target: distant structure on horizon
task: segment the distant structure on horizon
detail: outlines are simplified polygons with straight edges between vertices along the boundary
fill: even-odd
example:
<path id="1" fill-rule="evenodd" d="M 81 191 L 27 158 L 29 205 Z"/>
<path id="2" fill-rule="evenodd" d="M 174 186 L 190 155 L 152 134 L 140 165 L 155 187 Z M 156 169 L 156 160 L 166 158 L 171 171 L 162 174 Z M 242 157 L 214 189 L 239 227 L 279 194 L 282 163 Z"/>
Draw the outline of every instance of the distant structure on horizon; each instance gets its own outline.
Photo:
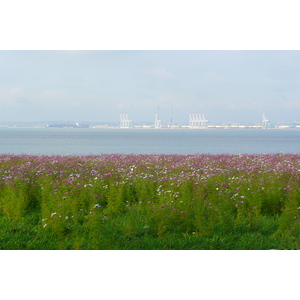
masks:
<path id="1" fill-rule="evenodd" d="M 204 112 L 195 112 L 189 113 L 189 123 L 173 125 L 173 112 L 171 115 L 171 123 L 162 123 L 162 121 L 159 117 L 159 106 L 154 114 L 154 123 L 149 121 L 145 122 L 141 121 L 137 122 L 133 125 L 131 120 L 129 118 L 127 112 L 120 112 L 120 123 L 119 127 L 116 122 L 112 127 L 117 128 L 135 128 L 147 129 L 152 128 L 156 129 L 165 128 L 171 129 L 175 128 L 180 129 L 238 129 L 236 128 L 245 129 L 281 129 L 296 128 L 300 128 L 300 122 L 286 123 L 282 124 L 272 123 L 266 117 L 265 113 L 262 112 L 262 122 L 242 123 L 236 123 L 230 122 L 224 123 L 214 123 L 210 122 L 208 125 L 208 121 L 205 117 Z M 85 125 L 82 125 L 78 123 L 73 124 L 51 124 L 46 127 L 68 127 L 85 128 L 89 126 Z"/>
<path id="2" fill-rule="evenodd" d="M 131 128 L 132 126 L 132 122 L 128 117 L 128 113 L 122 113 L 124 112 L 120 113 L 120 128 Z"/>
<path id="3" fill-rule="evenodd" d="M 78 122 L 76 123 L 55 123 L 46 125 L 46 127 L 53 128 L 89 128 L 89 125 L 85 124 L 79 124 Z"/>
<path id="4" fill-rule="evenodd" d="M 189 128 L 192 129 L 205 129 L 207 128 L 207 124 L 208 120 L 205 119 L 203 111 L 202 113 L 196 112 L 198 113 L 190 113 L 189 124 Z"/>
<path id="5" fill-rule="evenodd" d="M 263 111 L 262 116 L 262 129 L 267 129 L 268 128 L 268 124 L 270 121 L 265 117 L 265 113 Z"/>
<path id="6" fill-rule="evenodd" d="M 159 120 L 158 112 L 155 112 L 155 122 L 154 126 L 157 130 L 158 129 L 162 128 L 162 124 L 160 118 Z"/>

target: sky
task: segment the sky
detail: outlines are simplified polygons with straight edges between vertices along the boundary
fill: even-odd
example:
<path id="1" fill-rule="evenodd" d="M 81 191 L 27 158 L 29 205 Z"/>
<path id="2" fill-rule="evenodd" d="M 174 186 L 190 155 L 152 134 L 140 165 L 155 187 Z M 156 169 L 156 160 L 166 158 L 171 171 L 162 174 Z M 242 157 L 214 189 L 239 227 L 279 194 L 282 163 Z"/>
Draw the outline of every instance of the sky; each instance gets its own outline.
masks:
<path id="1" fill-rule="evenodd" d="M 249 51 L 245 50 L 119 50 L 56 50 L 1 50 L 0 55 L 0 122 L 18 121 L 23 122 L 62 121 L 87 122 L 119 122 L 120 112 L 127 112 L 130 119 L 134 122 L 154 122 L 154 115 L 157 110 L 160 118 L 165 125 L 172 119 L 180 124 L 189 123 L 189 112 L 204 112 L 206 118 L 211 123 L 230 122 L 261 122 L 263 110 L 270 122 L 291 122 L 300 120 L 300 51 L 266 50 Z"/>

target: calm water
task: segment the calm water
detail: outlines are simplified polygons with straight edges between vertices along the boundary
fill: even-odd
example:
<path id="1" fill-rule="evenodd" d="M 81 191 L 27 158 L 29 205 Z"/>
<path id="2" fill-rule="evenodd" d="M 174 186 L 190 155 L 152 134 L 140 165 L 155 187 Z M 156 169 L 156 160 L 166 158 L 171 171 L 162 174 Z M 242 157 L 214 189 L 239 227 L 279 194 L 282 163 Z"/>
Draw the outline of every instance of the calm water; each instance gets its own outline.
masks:
<path id="1" fill-rule="evenodd" d="M 181 154 L 208 153 L 212 154 L 259 153 L 300 153 L 300 130 L 226 130 L 222 129 L 218 130 L 164 130 L 146 129 L 148 130 L 130 129 L 79 129 L 39 128 L 24 129 L 12 128 L 0 128 L 0 153 L 22 154 L 69 155 L 110 154 L 114 153 L 135 154 Z"/>

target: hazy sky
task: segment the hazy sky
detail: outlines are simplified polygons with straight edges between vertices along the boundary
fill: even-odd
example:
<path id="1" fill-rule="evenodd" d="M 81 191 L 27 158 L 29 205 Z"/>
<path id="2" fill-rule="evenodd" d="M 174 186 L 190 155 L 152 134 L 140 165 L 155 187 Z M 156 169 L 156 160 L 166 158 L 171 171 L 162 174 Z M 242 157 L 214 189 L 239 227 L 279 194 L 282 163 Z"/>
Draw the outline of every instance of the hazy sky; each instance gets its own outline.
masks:
<path id="1" fill-rule="evenodd" d="M 263 110 L 269 120 L 275 122 L 290 122 L 300 120 L 300 51 L 220 51 L 197 50 L 189 51 L 162 50 L 154 51 L 10 51 L 2 50 L 0 54 L 0 122 L 13 121 L 91 121 L 95 122 L 118 121 L 120 112 L 127 112 L 132 122 L 153 121 L 155 112 L 159 106 L 160 117 L 163 123 L 170 122 L 172 106 L 173 120 L 188 124 L 190 112 L 204 112 L 206 119 L 212 122 L 260 122 Z"/>

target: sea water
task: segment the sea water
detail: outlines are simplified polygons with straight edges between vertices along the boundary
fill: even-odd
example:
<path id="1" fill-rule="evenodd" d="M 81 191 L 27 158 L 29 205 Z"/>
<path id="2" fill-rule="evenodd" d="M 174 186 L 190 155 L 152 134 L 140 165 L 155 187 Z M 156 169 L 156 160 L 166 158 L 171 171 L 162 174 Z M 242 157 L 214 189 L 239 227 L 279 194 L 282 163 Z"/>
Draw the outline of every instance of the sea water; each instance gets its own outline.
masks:
<path id="1" fill-rule="evenodd" d="M 3 128 L 0 128 L 0 154 L 6 154 L 62 155 L 93 155 L 118 153 L 123 154 L 231 154 L 286 153 L 300 153 L 300 129 L 289 129 L 279 130 L 269 129 L 265 130 L 259 129 L 209 129 L 203 130 L 181 129 L 104 129 L 82 128 Z"/>

